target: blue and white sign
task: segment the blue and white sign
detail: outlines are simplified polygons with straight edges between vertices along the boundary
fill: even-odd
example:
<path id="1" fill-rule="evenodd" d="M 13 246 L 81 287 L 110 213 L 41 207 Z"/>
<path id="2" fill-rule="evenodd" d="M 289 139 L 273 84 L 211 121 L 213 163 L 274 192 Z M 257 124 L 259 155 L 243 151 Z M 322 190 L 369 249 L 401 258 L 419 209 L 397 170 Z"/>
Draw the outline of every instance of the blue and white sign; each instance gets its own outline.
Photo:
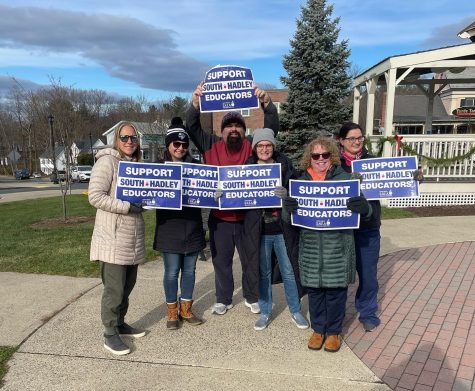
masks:
<path id="1" fill-rule="evenodd" d="M 282 208 L 282 200 L 274 194 L 275 186 L 281 186 L 281 167 L 280 163 L 269 164 L 234 166 L 228 166 L 218 167 L 219 171 L 219 187 L 224 192 L 219 199 L 219 208 L 223 209 L 277 208 Z"/>
<path id="2" fill-rule="evenodd" d="M 258 99 L 254 93 L 254 86 L 252 72 L 249 68 L 227 65 L 219 65 L 209 70 L 206 74 L 203 87 L 203 93 L 200 99 L 200 112 L 206 112 L 227 111 L 234 110 L 255 108 L 259 107 Z"/>
<path id="3" fill-rule="evenodd" d="M 403 156 L 405 157 L 382 158 L 376 158 L 356 160 L 352 161 L 352 171 L 361 173 L 363 180 L 361 187 L 362 192 L 368 200 L 373 200 L 393 198 L 410 198 L 419 196 L 419 185 L 418 181 L 413 179 L 413 172 L 418 168 L 417 157 L 411 156 Z"/>
<path id="4" fill-rule="evenodd" d="M 348 198 L 360 195 L 359 184 L 359 180 L 335 181 L 312 181 L 290 180 L 289 192 L 290 196 L 298 199 L 299 208 L 291 214 L 291 221 L 293 225 L 315 230 L 357 229 L 359 227 L 360 215 L 347 209 L 346 204 Z"/>
<path id="5" fill-rule="evenodd" d="M 182 169 L 180 165 L 170 165 L 150 163 L 145 163 L 127 162 L 119 161 L 116 194 L 116 198 L 135 203 L 142 203 L 150 208 L 173 209 L 182 209 L 182 179 L 181 175 Z"/>
<path id="6" fill-rule="evenodd" d="M 182 167 L 182 198 L 183 206 L 205 208 L 219 208 L 218 202 L 215 199 L 215 192 L 218 187 L 218 167 L 216 166 L 188 163 L 172 163 L 175 164 L 180 164 Z"/>

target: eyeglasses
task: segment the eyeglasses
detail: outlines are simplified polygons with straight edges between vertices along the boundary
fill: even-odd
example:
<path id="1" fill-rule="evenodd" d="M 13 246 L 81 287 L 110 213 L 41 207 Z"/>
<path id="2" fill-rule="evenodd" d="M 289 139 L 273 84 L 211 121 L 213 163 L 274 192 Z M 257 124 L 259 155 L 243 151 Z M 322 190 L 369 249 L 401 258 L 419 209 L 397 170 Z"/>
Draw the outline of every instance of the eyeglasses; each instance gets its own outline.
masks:
<path id="1" fill-rule="evenodd" d="M 311 154 L 311 158 L 314 160 L 319 160 L 321 156 L 324 160 L 325 160 L 329 158 L 331 155 L 331 153 L 329 152 L 325 152 L 323 153 L 313 153 Z"/>
<path id="2" fill-rule="evenodd" d="M 119 135 L 120 142 L 127 143 L 130 138 L 130 140 L 131 142 L 135 144 L 138 143 L 138 136 L 136 135 Z"/>
<path id="3" fill-rule="evenodd" d="M 179 149 L 180 145 L 183 149 L 188 149 L 189 145 L 189 143 L 184 143 L 177 141 L 173 141 L 175 142 L 172 142 L 173 147 L 177 149 Z"/>
<path id="4" fill-rule="evenodd" d="M 256 150 L 271 149 L 273 148 L 273 144 L 257 144 L 256 146 Z"/>
<path id="5" fill-rule="evenodd" d="M 344 140 L 348 140 L 349 142 L 354 143 L 358 141 L 358 142 L 362 142 L 366 139 L 365 138 L 364 136 L 359 136 L 361 137 L 354 137 L 344 138 Z"/>

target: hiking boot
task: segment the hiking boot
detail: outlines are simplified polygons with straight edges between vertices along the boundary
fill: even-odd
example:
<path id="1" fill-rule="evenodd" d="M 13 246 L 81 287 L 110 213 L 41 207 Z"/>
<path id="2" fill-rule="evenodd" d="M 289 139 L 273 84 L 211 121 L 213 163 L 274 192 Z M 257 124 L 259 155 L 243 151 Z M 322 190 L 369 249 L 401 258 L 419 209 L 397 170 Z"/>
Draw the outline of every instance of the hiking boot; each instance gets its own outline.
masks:
<path id="1" fill-rule="evenodd" d="M 118 334 L 108 335 L 104 335 L 105 340 L 104 344 L 104 348 L 116 355 L 125 355 L 130 353 L 130 348 L 126 345 L 124 343 Z"/>
<path id="2" fill-rule="evenodd" d="M 145 336 L 146 332 L 145 330 L 137 329 L 125 323 L 117 327 L 118 332 L 121 337 L 125 336 L 128 337 L 139 338 Z"/>
<path id="3" fill-rule="evenodd" d="M 253 303 L 249 303 L 246 299 L 245 301 L 245 306 L 249 307 L 250 308 L 252 313 L 257 314 L 261 313 L 260 312 L 260 310 L 259 303 L 257 302 Z"/>
<path id="4" fill-rule="evenodd" d="M 229 310 L 233 307 L 233 304 L 226 305 L 221 303 L 215 303 L 212 308 L 212 313 L 219 315 L 223 315 Z"/>
<path id="5" fill-rule="evenodd" d="M 294 322 L 299 329 L 307 329 L 309 326 L 309 324 L 305 317 L 299 312 L 298 312 L 291 314 L 292 321 Z"/>
<path id="6" fill-rule="evenodd" d="M 192 304 L 193 304 L 193 300 L 184 300 L 180 299 L 180 305 L 179 316 L 181 319 L 186 321 L 192 325 L 199 325 L 203 323 L 202 319 L 199 318 L 195 316 L 191 310 Z"/>
<path id="7" fill-rule="evenodd" d="M 166 325 L 167 329 L 171 330 L 175 330 L 179 328 L 178 311 L 178 309 L 177 302 L 173 303 L 170 303 L 172 304 L 167 303 L 167 321 Z"/>
<path id="8" fill-rule="evenodd" d="M 328 352 L 335 352 L 339 351 L 341 346 L 342 340 L 340 335 L 328 335 L 326 339 L 325 346 L 324 350 Z"/>
<path id="9" fill-rule="evenodd" d="M 318 332 L 313 332 L 308 342 L 308 348 L 314 350 L 319 350 L 322 348 L 325 338 L 324 334 L 316 333 Z"/>
<path id="10" fill-rule="evenodd" d="M 267 327 L 270 322 L 270 315 L 267 315 L 261 314 L 257 321 L 256 322 L 254 328 L 254 330 L 259 331 L 263 330 Z"/>

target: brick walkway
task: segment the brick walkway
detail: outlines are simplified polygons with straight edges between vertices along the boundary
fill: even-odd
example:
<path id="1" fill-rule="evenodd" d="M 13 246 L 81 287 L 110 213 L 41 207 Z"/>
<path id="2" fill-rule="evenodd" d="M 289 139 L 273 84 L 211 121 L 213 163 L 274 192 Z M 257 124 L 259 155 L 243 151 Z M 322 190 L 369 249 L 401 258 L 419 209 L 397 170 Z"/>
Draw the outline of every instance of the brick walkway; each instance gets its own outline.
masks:
<path id="1" fill-rule="evenodd" d="M 393 390 L 475 390 L 474 374 L 475 368 L 475 242 L 461 242 L 400 251 L 381 257 L 379 267 L 381 326 L 371 333 L 365 333 L 356 317 L 353 300 L 357 284 L 350 287 L 345 326 L 345 341 L 355 354 L 381 379 Z"/>

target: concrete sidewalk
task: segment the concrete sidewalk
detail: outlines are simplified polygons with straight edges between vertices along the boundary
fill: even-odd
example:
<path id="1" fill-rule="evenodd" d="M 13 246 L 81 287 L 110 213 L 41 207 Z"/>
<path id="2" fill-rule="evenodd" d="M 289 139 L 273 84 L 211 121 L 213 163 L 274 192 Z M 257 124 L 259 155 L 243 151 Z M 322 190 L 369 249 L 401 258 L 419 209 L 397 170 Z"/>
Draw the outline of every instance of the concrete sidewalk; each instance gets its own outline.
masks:
<path id="1" fill-rule="evenodd" d="M 239 260 L 235 261 L 236 290 L 234 300 L 235 307 L 223 316 L 211 315 L 210 308 L 214 302 L 214 276 L 211 262 L 198 262 L 194 310 L 206 320 L 202 326 L 193 327 L 186 324 L 178 331 L 166 331 L 166 311 L 162 283 L 163 268 L 161 261 L 148 263 L 139 269 L 139 278 L 131 299 L 128 322 L 148 330 L 148 334 L 141 339 L 125 341 L 133 348 L 130 355 L 119 357 L 111 355 L 102 346 L 102 326 L 100 320 L 100 298 L 102 291 L 100 280 L 11 273 L 0 273 L 0 315 L 0 345 L 21 345 L 9 362 L 10 368 L 5 378 L 4 390 L 69 390 L 100 389 L 173 390 L 197 387 L 209 390 L 235 389 L 240 390 L 389 390 L 388 386 L 369 368 L 377 369 L 361 355 L 361 341 L 356 342 L 357 328 L 349 326 L 347 333 L 352 339 L 336 354 L 311 351 L 306 347 L 311 331 L 297 329 L 290 319 L 281 285 L 274 288 L 274 303 L 273 320 L 267 329 L 260 332 L 252 330 L 256 318 L 243 303 L 240 283 Z M 475 241 L 474 216 L 387 220 L 383 221 L 382 242 L 383 266 L 397 254 L 405 254 L 404 250 L 455 242 Z M 376 342 L 379 333 L 363 333 L 367 347 Z M 411 280 L 412 275 L 408 273 L 398 278 Z M 306 297 L 303 301 L 304 312 L 308 310 Z M 410 260 L 417 263 L 418 259 L 412 253 Z M 351 308 L 353 300 L 351 296 L 347 305 Z M 385 295 L 384 306 L 390 306 Z M 379 371 L 381 379 L 385 374 Z M 409 260 L 401 260 L 407 265 Z M 392 265 L 394 271 L 398 265 Z"/>

